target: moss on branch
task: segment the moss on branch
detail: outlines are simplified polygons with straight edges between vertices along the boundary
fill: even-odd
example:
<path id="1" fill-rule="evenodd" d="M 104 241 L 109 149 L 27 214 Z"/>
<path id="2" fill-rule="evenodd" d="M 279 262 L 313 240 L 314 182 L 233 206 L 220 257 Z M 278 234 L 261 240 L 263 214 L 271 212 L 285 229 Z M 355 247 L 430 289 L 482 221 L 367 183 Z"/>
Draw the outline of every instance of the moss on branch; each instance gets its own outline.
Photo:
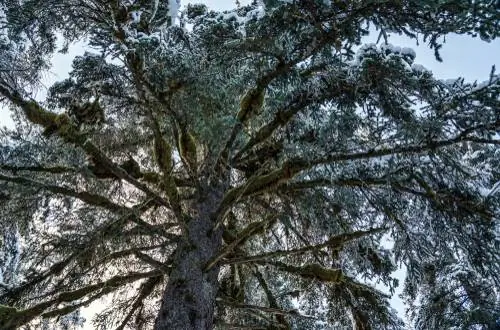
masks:
<path id="1" fill-rule="evenodd" d="M 344 277 L 343 273 L 341 269 L 333 269 L 322 266 L 318 264 L 307 264 L 303 266 L 293 266 L 289 265 L 279 262 L 274 262 L 269 264 L 271 264 L 275 266 L 279 269 L 286 272 L 300 276 L 305 278 L 314 279 L 322 282 L 339 283 L 343 281 Z"/>
<path id="2" fill-rule="evenodd" d="M 23 325 L 28 323 L 37 317 L 41 315 L 48 309 L 62 303 L 76 301 L 83 298 L 89 294 L 103 290 L 107 293 L 114 291 L 118 287 L 134 282 L 140 279 L 160 276 L 162 275 L 160 271 L 152 271 L 143 273 L 133 272 L 126 275 L 118 275 L 104 281 L 89 285 L 85 287 L 71 291 L 63 292 L 49 300 L 38 304 L 24 310 L 18 310 L 15 308 L 10 306 L 0 305 L 0 329 L 5 330 L 13 330 L 18 328 Z"/>

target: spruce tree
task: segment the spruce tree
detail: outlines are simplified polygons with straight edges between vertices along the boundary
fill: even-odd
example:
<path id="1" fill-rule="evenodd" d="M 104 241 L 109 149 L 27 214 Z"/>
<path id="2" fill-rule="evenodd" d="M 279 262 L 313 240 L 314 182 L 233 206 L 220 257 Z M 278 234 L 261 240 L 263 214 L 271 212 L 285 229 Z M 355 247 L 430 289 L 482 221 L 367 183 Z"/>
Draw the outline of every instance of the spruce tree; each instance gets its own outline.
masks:
<path id="1" fill-rule="evenodd" d="M 499 209 L 500 80 L 494 69 L 484 83 L 440 80 L 418 63 L 413 50 L 390 45 L 387 35 L 397 33 L 429 45 L 440 61 L 441 42 L 448 33 L 463 34 L 491 41 L 499 36 L 498 4 L 494 1 L 432 0 L 347 1 L 343 0 L 263 1 L 237 5 L 232 11 L 216 12 L 203 5 L 189 5 L 179 12 L 178 1 L 128 0 L 0 0 L 0 95 L 4 111 L 11 111 L 16 127 L 0 130 L 0 329 L 66 329 L 81 321 L 78 310 L 106 296 L 109 304 L 92 319 L 95 329 L 403 329 L 404 325 L 388 302 L 399 283 L 392 273 L 400 267 L 406 267 L 403 295 L 412 329 L 494 329 L 500 314 Z M 68 78 L 51 85 L 44 100 L 34 98 L 52 55 L 83 39 L 88 43 L 88 52 L 75 58 Z M 363 45 L 362 40 L 370 31 L 380 34 L 380 43 Z M 373 283 L 385 284 L 391 294 L 378 291 Z"/>

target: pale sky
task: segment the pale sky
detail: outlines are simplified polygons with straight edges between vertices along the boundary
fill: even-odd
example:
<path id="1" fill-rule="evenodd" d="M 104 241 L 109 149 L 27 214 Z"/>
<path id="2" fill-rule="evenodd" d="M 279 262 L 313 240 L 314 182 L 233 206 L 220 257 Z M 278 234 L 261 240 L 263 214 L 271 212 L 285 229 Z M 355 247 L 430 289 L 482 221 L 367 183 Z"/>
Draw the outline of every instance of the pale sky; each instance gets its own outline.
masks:
<path id="1" fill-rule="evenodd" d="M 494 63 L 500 71 L 500 41 L 486 43 L 477 38 L 473 39 L 466 36 L 451 35 L 446 37 L 446 42 L 441 50 L 442 63 L 436 62 L 433 51 L 424 44 L 417 46 L 415 41 L 396 35 L 390 37 L 389 42 L 397 46 L 413 48 L 417 54 L 415 62 L 423 65 L 434 73 L 436 77 L 444 79 L 463 77 L 468 81 L 480 80 L 478 81 L 488 80 L 491 67 Z M 66 78 L 71 67 L 72 59 L 76 56 L 84 53 L 84 44 L 78 44 L 70 47 L 68 54 L 56 54 L 52 62 L 53 66 L 50 73 L 46 74 L 43 83 L 46 89 L 54 82 Z M 210 8 L 221 10 L 234 8 L 234 0 L 207 0 L 203 1 L 182 1 L 183 5 L 189 2 L 198 3 L 204 3 Z M 7 109 L 0 108 L 0 126 L 13 126 Z M 399 312 L 400 317 L 404 316 L 402 303 L 396 296 L 392 304 Z M 86 313 L 87 321 L 85 329 L 92 329 L 88 312 Z M 367 37 L 367 42 L 375 42 L 377 35 Z M 43 99 L 45 91 L 41 91 L 36 97 Z M 242 4 L 250 1 L 240 0 Z"/>

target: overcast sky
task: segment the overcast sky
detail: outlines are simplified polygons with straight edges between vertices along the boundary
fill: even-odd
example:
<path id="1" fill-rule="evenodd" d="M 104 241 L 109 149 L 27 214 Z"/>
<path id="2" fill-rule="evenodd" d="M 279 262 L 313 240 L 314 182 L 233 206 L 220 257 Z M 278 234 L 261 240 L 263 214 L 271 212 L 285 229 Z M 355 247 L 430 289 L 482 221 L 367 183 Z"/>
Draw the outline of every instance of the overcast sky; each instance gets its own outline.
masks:
<path id="1" fill-rule="evenodd" d="M 492 65 L 500 66 L 500 41 L 496 41 L 491 43 L 486 43 L 478 39 L 473 39 L 469 37 L 453 35 L 446 38 L 446 42 L 441 51 L 441 55 L 443 59 L 442 63 L 436 62 L 433 52 L 424 44 L 417 46 L 415 41 L 395 35 L 390 37 L 389 42 L 395 45 L 409 47 L 413 48 L 417 52 L 416 63 L 422 64 L 428 69 L 432 71 L 436 77 L 444 79 L 462 77 L 469 81 L 480 80 L 478 81 L 487 80 Z M 43 82 L 46 89 L 54 82 L 66 78 L 71 67 L 72 59 L 77 55 L 83 54 L 84 48 L 82 44 L 71 47 L 68 54 L 56 54 L 52 62 L 53 66 L 50 72 L 46 76 Z M 208 7 L 219 10 L 229 9 L 234 6 L 234 0 L 207 0 L 203 1 L 183 1 L 183 5 L 189 2 L 205 3 Z M 8 113 L 7 109 L 0 108 L 0 126 L 12 126 L 12 121 Z M 394 305 L 400 312 L 402 309 L 401 301 L 394 301 Z M 374 42 L 377 36 L 368 36 L 367 41 Z M 43 98 L 45 93 L 42 90 L 36 98 Z M 91 329 L 90 320 L 88 320 L 86 329 Z M 250 1 L 239 0 L 243 4 Z"/>

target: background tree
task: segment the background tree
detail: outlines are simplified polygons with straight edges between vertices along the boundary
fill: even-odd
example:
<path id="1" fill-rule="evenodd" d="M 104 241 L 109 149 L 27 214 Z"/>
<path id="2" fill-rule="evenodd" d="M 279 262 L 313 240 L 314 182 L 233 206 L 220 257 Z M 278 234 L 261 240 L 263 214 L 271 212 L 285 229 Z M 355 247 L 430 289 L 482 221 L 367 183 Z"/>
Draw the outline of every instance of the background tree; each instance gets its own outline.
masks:
<path id="1" fill-rule="evenodd" d="M 79 322 L 76 310 L 106 296 L 113 302 L 93 319 L 96 328 L 209 329 L 213 328 L 294 329 L 352 328 L 357 329 L 401 329 L 403 325 L 389 305 L 389 296 L 367 284 L 367 280 L 386 284 L 392 293 L 398 282 L 391 275 L 400 264 L 408 268 L 403 290 L 415 329 L 493 329 L 499 314 L 498 183 L 500 179 L 498 145 L 500 80 L 493 70 L 486 83 L 443 82 L 415 62 L 415 52 L 387 44 L 358 46 L 370 27 L 376 27 L 383 42 L 390 31 L 428 42 L 439 60 L 440 38 L 449 33 L 469 34 L 490 41 L 499 36 L 498 11 L 494 1 L 274 1 L 255 3 L 222 13 L 211 11 L 203 5 L 189 5 L 178 18 L 176 1 L 30 0 L 26 1 L 0 1 L 0 94 L 14 115 L 17 127 L 0 131 L 0 217 L 2 232 L 2 263 L 0 267 L 0 328 L 9 329 L 37 324 L 56 325 L 64 314 Z M 60 34 L 67 44 L 85 37 L 92 52 L 75 58 L 69 78 L 51 86 L 44 102 L 32 99 Z"/>

